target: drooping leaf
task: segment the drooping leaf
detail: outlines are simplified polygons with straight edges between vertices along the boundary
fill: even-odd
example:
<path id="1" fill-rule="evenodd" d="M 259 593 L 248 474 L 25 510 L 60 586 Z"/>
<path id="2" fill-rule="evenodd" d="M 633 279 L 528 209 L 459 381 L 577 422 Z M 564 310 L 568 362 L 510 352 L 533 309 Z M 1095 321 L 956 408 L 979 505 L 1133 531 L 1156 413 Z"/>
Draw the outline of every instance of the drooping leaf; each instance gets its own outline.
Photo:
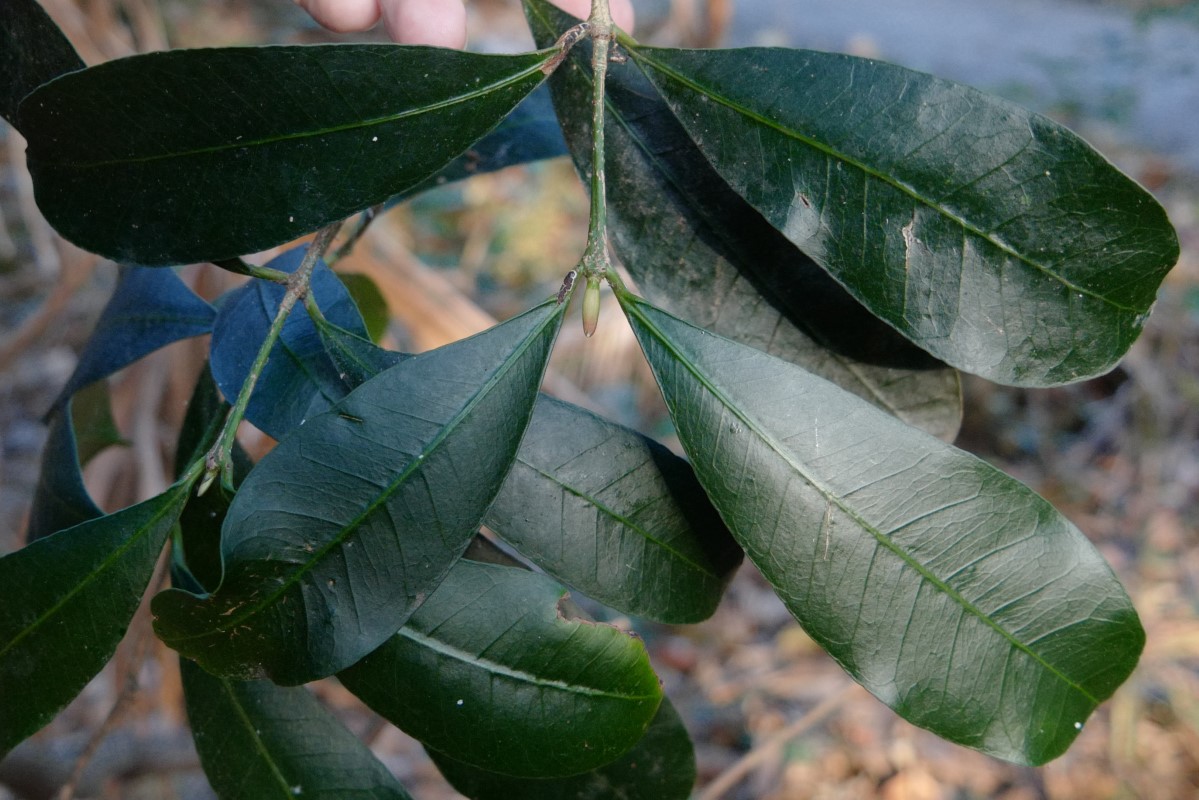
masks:
<path id="1" fill-rule="evenodd" d="M 279 687 L 267 681 L 237 681 L 214 677 L 186 659 L 181 659 L 180 666 L 189 722 L 204 771 L 217 795 L 225 800 L 318 798 L 328 800 L 407 800 L 410 796 L 382 763 L 304 687 Z"/>
<path id="2" fill-rule="evenodd" d="M 577 407 L 541 396 L 511 472 L 483 522 L 524 556 L 554 576 L 591 597 L 624 612 L 670 623 L 696 622 L 711 616 L 743 553 L 723 525 L 687 463 L 656 442 Z"/>
<path id="3" fill-rule="evenodd" d="M 0 115 L 19 130 L 18 107 L 21 100 L 39 86 L 65 73 L 81 69 L 85 66 L 66 37 L 36 0 L 5 0 L 0 5 Z"/>
<path id="4" fill-rule="evenodd" d="M 428 750 L 430 757 L 454 788 L 472 800 L 568 800 L 684 800 L 689 797 L 696 778 L 695 755 L 691 741 L 677 712 L 665 696 L 652 722 L 637 745 L 615 761 L 580 775 L 554 779 L 523 779 L 479 770 L 434 750 Z"/>
<path id="5" fill-rule="evenodd" d="M 367 336 L 373 342 L 378 342 L 386 331 L 390 316 L 386 300 L 376 283 L 367 275 L 359 273 L 338 273 L 337 276 L 345 286 L 362 317 Z"/>
<path id="6" fill-rule="evenodd" d="M 309 416 L 325 411 L 348 392 L 335 365 L 330 361 L 311 317 L 298 306 L 286 321 L 251 397 L 245 419 L 278 440 Z M 210 351 L 212 374 L 226 398 L 236 398 L 264 341 L 287 287 L 266 280 L 253 280 L 233 292 L 220 307 L 214 327 Z M 323 262 L 318 262 L 313 272 L 309 288 L 326 318 L 351 332 L 365 337 L 366 327 L 345 286 Z M 271 260 L 267 266 L 290 274 L 298 268 L 308 248 L 298 246 Z"/>
<path id="7" fill-rule="evenodd" d="M 957 373 L 934 360 L 872 314 L 732 190 L 709 165 L 656 90 L 635 64 L 611 64 L 608 72 L 606 137 L 609 214 L 613 245 L 641 289 L 657 304 L 697 324 L 805 367 L 919 427 L 950 441 L 956 435 L 962 414 Z M 580 171 L 589 173 L 591 80 L 589 45 L 581 42 L 549 81 Z M 542 0 L 527 0 L 526 7 L 538 42 L 552 42 L 572 19 Z"/>
<path id="8" fill-rule="evenodd" d="M 642 738 L 663 696 L 641 641 L 611 626 L 563 619 L 556 604 L 565 592 L 548 578 L 528 571 L 461 560 L 403 629 L 377 650 L 338 676 L 345 686 L 377 712 L 431 748 L 454 754 L 456 759 L 481 768 L 524 777 L 554 777 L 580 773 L 615 760 Z"/>
<path id="9" fill-rule="evenodd" d="M 42 455 L 42 461 L 31 507 L 26 537 L 31 542 L 104 514 L 89 494 L 83 481 L 82 466 L 93 455 L 105 446 L 118 443 L 120 438 L 112 423 L 108 403 L 107 386 L 94 384 L 57 405 L 50 413 L 48 437 Z M 82 436 L 75 435 L 79 428 Z"/>
<path id="10" fill-rule="evenodd" d="M 389 200 L 387 205 L 392 206 L 422 191 L 477 175 L 489 173 L 511 166 L 558 157 L 567 154 L 566 145 L 548 91 L 544 86 L 539 86 L 526 97 L 499 125 L 435 175 L 420 185 Z"/>
<path id="11" fill-rule="evenodd" d="M 268 677 L 285 685 L 322 678 L 353 663 L 389 638 L 436 586 L 466 546 L 503 481 L 527 423 L 563 309 L 550 302 L 479 335 L 405 360 L 359 387 L 328 412 L 310 419 L 263 458 L 241 485 L 222 530 L 225 575 L 217 591 L 201 598 L 176 589 L 157 595 L 152 606 L 159 638 L 212 672 L 230 677 Z"/>
<path id="12" fill-rule="evenodd" d="M 112 297 L 103 311 L 79 358 L 78 364 L 55 404 L 59 405 L 82 387 L 113 374 L 152 352 L 173 342 L 211 332 L 216 314 L 212 306 L 192 292 L 173 271 L 126 267 Z"/>
<path id="13" fill-rule="evenodd" d="M 142 598 L 159 554 L 188 494 L 188 484 L 177 484 L 163 494 L 123 510 L 40 539 L 0 559 L 0 699 L 0 757 L 52 719 L 96 675 L 113 654 Z"/>
<path id="14" fill-rule="evenodd" d="M 706 491 L 743 547 L 805 629 L 857 680 L 908 720 L 943 737 L 1011 761 L 1038 765 L 1064 752 L 1094 708 L 1114 691 L 1134 668 L 1145 639 L 1134 608 L 1108 566 L 1080 532 L 1038 495 L 987 463 L 909 427 L 804 370 L 743 345 L 711 335 L 627 295 L 621 301 L 661 387 L 682 442 Z"/>
<path id="15" fill-rule="evenodd" d="M 47 219 L 75 244 L 119 261 L 152 266 L 225 259 L 277 245 L 375 204 L 424 181 L 496 125 L 545 78 L 540 69 L 550 54 L 484 55 L 430 47 L 352 44 L 184 50 L 133 56 L 68 75 L 32 93 L 20 107 L 38 203 Z"/>
<path id="16" fill-rule="evenodd" d="M 1032 386 L 1056 385 L 1109 371 L 1138 336 L 1162 279 L 1178 258 L 1178 239 L 1163 210 L 1152 197 L 1064 127 L 1009 102 L 962 85 L 889 64 L 837 54 L 768 48 L 692 51 L 634 47 L 631 52 L 661 92 L 693 140 L 724 179 L 781 232 L 823 266 L 868 308 L 929 352 L 956 367 L 999 382 Z"/>

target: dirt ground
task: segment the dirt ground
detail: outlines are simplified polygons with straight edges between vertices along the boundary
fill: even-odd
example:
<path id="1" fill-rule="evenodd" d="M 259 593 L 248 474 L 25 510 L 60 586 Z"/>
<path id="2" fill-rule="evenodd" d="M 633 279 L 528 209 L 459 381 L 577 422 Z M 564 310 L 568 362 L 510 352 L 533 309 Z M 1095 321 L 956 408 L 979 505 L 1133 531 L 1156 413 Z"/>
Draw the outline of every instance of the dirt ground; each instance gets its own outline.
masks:
<path id="1" fill-rule="evenodd" d="M 1148 644 L 1135 675 L 1095 714 L 1069 753 L 1039 770 L 1015 767 L 949 744 L 904 722 L 856 685 L 801 631 L 751 565 L 741 569 L 716 616 L 698 626 L 674 627 L 627 620 L 644 637 L 660 677 L 695 739 L 700 776 L 696 798 L 947 800 L 1006 799 L 1199 798 L 1199 177 L 1155 155 L 1116 148 L 1099 137 L 1098 147 L 1158 195 L 1179 231 L 1184 249 L 1142 337 L 1119 368 L 1102 378 L 1059 389 L 1026 392 L 967 378 L 965 415 L 959 443 L 1042 492 L 1094 541 L 1129 590 L 1148 633 Z M 531 292 L 543 294 L 573 265 L 585 238 L 587 203 L 569 165 L 560 161 L 476 178 L 404 206 L 380 221 L 342 267 L 371 275 L 390 304 L 392 346 L 409 350 L 427 349 L 481 329 L 519 308 Z M 33 203 L 19 135 L 0 127 L 0 491 L 0 554 L 19 548 L 46 432 L 40 419 L 64 383 L 116 279 L 116 267 L 65 244 L 43 221 Z M 0 799 L 54 797 L 89 744 L 97 745 L 77 786 L 80 798 L 210 798 L 186 730 L 174 654 L 153 639 L 143 612 L 112 663 L 59 718 L 0 766 Z M 89 64 L 164 46 L 316 40 L 320 35 L 288 2 L 113 0 L 43 0 Z M 127 446 L 109 448 L 88 464 L 87 485 L 101 506 L 113 510 L 165 488 L 170 450 L 205 342 L 192 340 L 159 351 L 109 381 L 115 420 Z M 555 355 L 549 390 L 653 432 L 664 414 L 631 335 L 614 307 L 605 309 L 598 336 L 585 341 L 574 323 L 566 327 Z M 415 742 L 376 718 L 333 683 L 314 686 L 420 800 L 455 797 Z M 653 22 L 669 42 L 718 39 L 722 3 L 677 2 Z M 475 37 L 521 42 L 515 4 L 492 0 L 473 7 Z M 204 264 L 181 272 L 203 296 L 216 297 L 237 279 Z M 250 434 L 245 443 L 260 452 L 270 443 Z"/>

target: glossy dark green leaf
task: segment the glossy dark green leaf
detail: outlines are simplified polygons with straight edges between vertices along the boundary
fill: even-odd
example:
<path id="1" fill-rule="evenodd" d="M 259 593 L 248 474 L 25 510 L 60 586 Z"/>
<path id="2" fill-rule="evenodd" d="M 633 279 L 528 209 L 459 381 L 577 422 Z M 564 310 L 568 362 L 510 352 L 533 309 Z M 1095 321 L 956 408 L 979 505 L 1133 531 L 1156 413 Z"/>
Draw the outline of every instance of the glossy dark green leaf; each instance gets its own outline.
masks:
<path id="1" fill-rule="evenodd" d="M 107 445 L 119 443 L 120 437 L 112 423 L 106 385 L 93 384 L 63 401 L 50 411 L 48 436 L 45 445 L 26 532 L 27 541 L 31 542 L 102 515 L 101 511 L 89 494 L 83 481 L 82 467 L 91 456 Z"/>
<path id="2" fill-rule="evenodd" d="M 179 590 L 164 592 L 154 599 L 155 627 L 161 639 L 212 672 L 230 677 L 269 677 L 282 684 L 304 683 L 349 666 L 390 637 L 436 586 L 466 546 L 503 481 L 527 424 L 563 309 L 550 302 L 469 339 L 406 360 L 365 383 L 329 411 L 310 419 L 263 458 L 241 485 L 223 528 L 224 579 L 214 594 L 198 597 Z"/>
<path id="3" fill-rule="evenodd" d="M 338 676 L 346 687 L 384 717 L 431 748 L 454 754 L 455 759 L 492 771 L 527 777 L 555 777 L 588 771 L 618 758 L 642 738 L 663 697 L 641 640 L 610 626 L 563 618 L 557 603 L 565 592 L 550 579 L 529 571 L 461 560 L 403 629 L 376 651 Z"/>
<path id="4" fill-rule="evenodd" d="M 542 80 L 546 53 L 484 55 L 429 47 L 356 44 L 183 50 L 132 56 L 68 75 L 32 93 L 20 107 L 38 203 L 49 222 L 77 245 L 120 261 L 150 266 L 225 259 L 277 245 L 382 201 L 427 179 L 497 124 Z"/>
<path id="5" fill-rule="evenodd" d="M 611 64 L 608 75 L 606 138 L 610 225 L 613 245 L 640 289 L 657 304 L 697 324 L 805 367 L 927 431 L 950 441 L 956 434 L 962 414 L 957 373 L 934 360 L 872 314 L 732 190 L 710 166 L 655 89 L 634 63 Z M 581 42 L 549 81 L 580 171 L 589 172 L 591 87 L 588 45 Z M 525 3 L 538 42 L 552 42 L 569 23 L 571 18 L 541 0 Z"/>
<path id="6" fill-rule="evenodd" d="M 696 778 L 695 754 L 689 737 L 678 714 L 668 698 L 664 698 L 651 724 L 638 744 L 615 761 L 584 774 L 556 779 L 522 779 L 479 770 L 434 750 L 428 750 L 430 757 L 454 788 L 472 800 L 609 800 L 684 800 L 689 797 Z"/>
<path id="7" fill-rule="evenodd" d="M 1064 752 L 1093 710 L 1132 672 L 1144 642 L 1144 633 L 1126 593 L 1088 540 L 1043 498 L 979 459 L 909 427 L 829 383 L 752 348 L 709 334 L 636 299 L 625 297 L 625 310 L 659 381 L 682 442 L 706 491 L 743 547 L 805 629 L 863 685 L 907 719 L 946 738 L 1017 763 L 1040 764 Z"/>
<path id="8" fill-rule="evenodd" d="M 743 554 L 720 520 L 687 463 L 656 442 L 577 407 L 544 396 L 540 398 L 508 479 L 485 517 L 485 524 L 529 560 L 582 593 L 626 613 L 670 623 L 696 622 L 711 616 Z"/>
<path id="9" fill-rule="evenodd" d="M 402 800 L 410 797 L 388 769 L 304 687 L 279 687 L 267 681 L 235 681 L 212 676 L 184 658 L 180 664 L 188 716 L 201 764 L 214 790 L 222 800 L 294 800 L 298 797 L 328 800 Z"/>
<path id="10" fill-rule="evenodd" d="M 111 515 L 88 521 L 35 542 L 0 559 L 0 699 L 0 758 L 17 743 L 39 729 L 80 692 L 112 656 L 142 598 L 157 559 L 185 501 L 189 486 L 179 483 L 165 493 Z"/>
<path id="11" fill-rule="evenodd" d="M 19 130 L 18 107 L 21 100 L 39 86 L 65 73 L 81 69 L 85 66 L 63 33 L 35 0 L 4 0 L 0 5 L 0 114 Z"/>
<path id="12" fill-rule="evenodd" d="M 246 411 L 246 419 L 277 440 L 302 423 L 308 417 L 325 411 L 348 393 L 336 367 L 327 356 L 319 334 L 310 316 L 299 307 L 289 316 L 261 374 Z M 281 284 L 254 279 L 233 292 L 222 303 L 214 325 L 210 349 L 211 372 L 225 397 L 236 398 L 273 322 L 287 288 Z M 366 327 L 345 286 L 329 268 L 319 261 L 312 273 L 310 290 L 326 318 L 351 332 L 366 336 Z M 290 274 L 298 268 L 308 248 L 303 246 L 292 249 L 271 260 L 267 266 Z"/>
<path id="13" fill-rule="evenodd" d="M 78 364 L 55 404 L 59 404 L 84 386 L 113 374 L 152 352 L 173 342 L 212 332 L 216 310 L 188 288 L 173 271 L 125 267 L 112 297 L 106 305 L 79 357 Z"/>
<path id="14" fill-rule="evenodd" d="M 1102 373 L 1115 364 L 1139 333 L 1162 279 L 1178 258 L 1178 240 L 1161 207 L 1148 194 L 1067 129 L 1007 101 L 952 82 L 885 63 L 821 52 L 759 48 L 713 51 L 637 48 L 631 51 L 719 174 L 772 224 L 837 278 L 862 304 L 931 353 L 954 366 L 1000 382 L 1024 385 L 1054 385 Z"/>

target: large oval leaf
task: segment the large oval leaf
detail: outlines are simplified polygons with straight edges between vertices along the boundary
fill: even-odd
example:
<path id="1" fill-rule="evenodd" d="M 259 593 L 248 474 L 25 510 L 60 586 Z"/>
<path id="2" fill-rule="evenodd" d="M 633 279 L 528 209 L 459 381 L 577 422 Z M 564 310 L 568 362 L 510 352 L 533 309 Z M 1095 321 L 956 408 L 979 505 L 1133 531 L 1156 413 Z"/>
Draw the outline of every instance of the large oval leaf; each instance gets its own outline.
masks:
<path id="1" fill-rule="evenodd" d="M 204 771 L 218 796 L 227 800 L 294 800 L 298 797 L 331 800 L 407 800 L 410 796 L 382 763 L 304 687 L 279 687 L 267 681 L 234 681 L 210 675 L 185 658 L 180 664 L 189 722 Z"/>
<path id="2" fill-rule="evenodd" d="M 44 215 L 64 236 L 82 247 L 115 259 L 149 266 L 224 259 L 278 245 L 386 199 L 427 179 L 499 122 L 545 78 L 541 68 L 550 54 L 484 55 L 427 47 L 358 44 L 185 50 L 133 56 L 67 75 L 33 92 L 20 107 L 37 199 Z"/>
<path id="3" fill-rule="evenodd" d="M 541 568 L 580 591 L 623 612 L 671 623 L 696 622 L 711 616 L 743 554 L 720 520 L 686 462 L 654 441 L 572 405 L 541 396 L 513 468 L 484 521 L 493 531 Z"/>
<path id="4" fill-rule="evenodd" d="M 635 64 L 613 64 L 608 71 L 605 133 L 610 227 L 613 246 L 639 287 L 652 301 L 694 323 L 796 363 L 884 408 L 902 419 L 950 441 L 956 434 L 962 417 L 958 374 L 924 353 L 862 306 L 723 181 L 689 138 L 660 95 Z M 589 169 L 591 80 L 588 47 L 581 42 L 549 81 L 575 158 L 584 173 Z M 529 19 L 538 41 L 553 42 L 570 18 L 542 0 L 526 0 Z"/>
<path id="5" fill-rule="evenodd" d="M 142 598 L 156 562 L 188 496 L 189 484 L 177 484 L 165 493 L 118 512 L 86 522 L 34 542 L 0 560 L 0 759 L 16 744 L 51 720 L 96 674 L 112 656 Z"/>
<path id="6" fill-rule="evenodd" d="M 548 578 L 525 570 L 461 560 L 401 631 L 356 665 L 338 674 L 342 682 L 371 708 L 431 748 L 454 754 L 455 759 L 495 772 L 526 777 L 554 777 L 585 772 L 616 759 L 642 738 L 663 697 L 641 640 L 609 626 L 563 618 L 557 605 L 565 592 Z"/>
<path id="7" fill-rule="evenodd" d="M 223 531 L 224 578 L 215 593 L 200 597 L 175 589 L 156 596 L 153 605 L 156 631 L 165 642 L 214 673 L 230 677 L 269 676 L 278 683 L 297 684 L 324 677 L 357 661 L 392 635 L 438 583 L 465 548 L 504 479 L 527 423 L 563 309 L 551 301 L 475 337 L 405 360 L 368 381 L 326 413 L 310 419 L 266 456 L 244 481 L 228 513 Z"/>
<path id="8" fill-rule="evenodd" d="M 954 366 L 1000 382 L 1024 385 L 1056 385 L 1109 371 L 1137 336 L 1164 276 L 1178 258 L 1178 242 L 1162 208 L 1148 194 L 1067 129 L 1007 101 L 952 82 L 885 63 L 835 54 L 766 48 L 714 51 L 635 48 L 634 53 L 698 146 L 724 179 L 773 225 L 829 271 L 867 307 L 932 354 Z"/>
<path id="9" fill-rule="evenodd" d="M 754 349 L 705 332 L 627 295 L 622 302 L 665 396 L 680 437 L 701 482 L 740 543 L 805 629 L 864 686 L 910 721 L 951 740 L 1012 761 L 1039 765 L 1064 751 L 1097 704 L 1109 696 L 1134 668 L 1145 637 L 1126 593 L 1087 539 L 1040 496 L 984 462 L 903 424 L 823 380 Z"/>
<path id="10" fill-rule="evenodd" d="M 691 741 L 681 719 L 669 699 L 664 697 L 651 724 L 638 744 L 615 761 L 583 774 L 556 779 L 524 779 L 479 770 L 438 751 L 428 750 L 430 757 L 454 788 L 473 800 L 608 800 L 684 800 L 689 797 L 696 778 L 695 754 Z"/>

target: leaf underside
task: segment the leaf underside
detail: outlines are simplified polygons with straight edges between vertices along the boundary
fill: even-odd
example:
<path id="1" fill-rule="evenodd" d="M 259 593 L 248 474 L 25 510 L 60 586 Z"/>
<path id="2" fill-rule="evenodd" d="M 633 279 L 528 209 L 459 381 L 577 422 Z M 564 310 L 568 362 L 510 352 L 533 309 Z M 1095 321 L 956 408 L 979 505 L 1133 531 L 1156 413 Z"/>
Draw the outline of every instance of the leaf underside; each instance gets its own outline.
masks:
<path id="1" fill-rule="evenodd" d="M 691 326 L 639 300 L 624 297 L 625 310 L 658 379 L 680 437 L 699 478 L 734 535 L 805 629 L 859 682 L 910 721 L 945 738 L 1015 762 L 1039 765 L 1065 751 L 1091 712 L 1132 672 L 1145 637 L 1125 590 L 1085 537 L 1041 497 L 981 460 L 915 430 L 795 366 Z"/>
<path id="2" fill-rule="evenodd" d="M 576 407 L 541 396 L 511 472 L 483 522 L 528 560 L 590 597 L 626 613 L 678 624 L 701 621 L 713 613 L 742 555 L 685 461 L 650 439 Z"/>

